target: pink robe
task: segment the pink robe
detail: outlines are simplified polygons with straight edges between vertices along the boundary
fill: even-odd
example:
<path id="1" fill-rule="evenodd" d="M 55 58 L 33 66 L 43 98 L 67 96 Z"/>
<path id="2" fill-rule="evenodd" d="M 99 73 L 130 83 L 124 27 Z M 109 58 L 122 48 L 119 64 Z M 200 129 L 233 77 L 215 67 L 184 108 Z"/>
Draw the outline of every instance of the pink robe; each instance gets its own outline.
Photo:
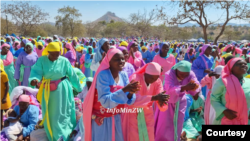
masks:
<path id="1" fill-rule="evenodd" d="M 143 61 L 141 53 L 138 51 L 137 51 L 134 56 L 135 56 L 134 60 L 132 56 L 129 57 L 128 62 L 132 64 L 134 66 L 135 70 L 135 71 L 141 67 L 142 67 L 142 61 Z"/>
<path id="2" fill-rule="evenodd" d="M 190 72 L 190 75 L 183 80 L 179 82 L 176 76 L 175 70 L 171 69 L 165 75 L 165 80 L 164 89 L 169 96 L 170 94 L 170 98 L 168 102 L 168 110 L 164 112 L 161 112 L 158 107 L 156 107 L 155 116 L 155 141 L 174 141 L 175 136 L 174 125 L 174 116 L 176 103 L 179 101 L 178 119 L 177 126 L 178 141 L 180 141 L 180 137 L 183 127 L 184 120 L 187 103 L 185 93 L 193 95 L 201 91 L 201 87 L 199 85 L 199 88 L 194 91 L 181 92 L 181 86 L 188 84 L 191 80 L 195 80 L 195 83 L 199 84 L 199 82 L 196 77 L 193 71 Z"/>
<path id="3" fill-rule="evenodd" d="M 155 82 L 151 84 L 149 90 L 147 90 L 147 88 L 146 84 L 144 80 L 144 74 L 134 74 L 130 76 L 130 81 L 134 79 L 135 81 L 139 81 L 142 86 L 141 90 L 140 91 L 136 93 L 136 99 L 133 105 L 128 106 L 129 109 L 139 108 L 143 108 L 147 129 L 149 140 L 150 141 L 154 141 L 154 114 L 152 106 L 153 102 L 151 100 L 152 96 L 160 93 L 163 92 L 162 81 L 159 79 Z M 124 113 L 126 114 L 122 114 L 122 125 L 123 131 L 124 141 L 139 141 L 138 125 L 137 118 L 138 113 Z M 167 105 L 166 105 L 161 108 L 157 102 L 157 106 L 160 107 L 161 111 L 166 111 L 168 107 Z"/>
<path id="4" fill-rule="evenodd" d="M 165 73 L 168 71 L 174 66 L 176 62 L 175 63 L 175 59 L 174 55 L 170 54 L 168 58 L 164 59 L 165 58 L 160 57 L 160 54 L 158 54 L 154 57 L 153 62 L 155 62 L 161 65 L 163 69 L 163 70 L 162 74 L 160 78 L 163 82 L 164 81 Z"/>
<path id="5" fill-rule="evenodd" d="M 201 81 L 201 86 L 203 87 L 207 85 L 208 92 L 207 90 L 207 96 L 205 102 L 205 107 L 204 114 L 205 124 L 207 125 L 211 124 L 209 125 L 213 124 L 213 122 L 215 118 L 215 111 L 213 107 L 211 105 L 210 98 L 211 94 L 211 90 L 213 85 L 215 82 L 216 78 L 209 77 L 209 75 L 206 75 Z"/>
<path id="6" fill-rule="evenodd" d="M 85 55 L 84 53 L 80 59 L 80 65 L 81 63 L 80 67 L 81 66 L 80 68 L 84 74 L 85 71 L 85 67 L 84 65 L 85 59 Z"/>
<path id="7" fill-rule="evenodd" d="M 36 52 L 39 58 L 40 57 L 42 56 L 42 53 L 45 48 L 44 47 L 40 50 L 37 48 L 35 48 Z"/>

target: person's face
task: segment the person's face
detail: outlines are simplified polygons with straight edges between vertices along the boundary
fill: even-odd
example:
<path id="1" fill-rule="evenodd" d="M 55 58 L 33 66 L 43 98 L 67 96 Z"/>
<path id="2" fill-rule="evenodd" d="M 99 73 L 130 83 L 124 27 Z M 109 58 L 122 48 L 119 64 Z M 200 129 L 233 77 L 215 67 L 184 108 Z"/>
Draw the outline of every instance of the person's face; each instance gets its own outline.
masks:
<path id="1" fill-rule="evenodd" d="M 244 49 L 242 52 L 242 54 L 247 54 L 247 49 Z"/>
<path id="2" fill-rule="evenodd" d="M 4 44 L 3 40 L 2 42 L 1 40 L 1 45 Z"/>
<path id="3" fill-rule="evenodd" d="M 207 47 L 204 53 L 207 57 L 208 56 L 210 55 L 212 51 L 212 47 L 208 46 L 210 47 Z"/>
<path id="4" fill-rule="evenodd" d="M 212 52 L 211 53 L 212 56 L 216 56 L 216 52 L 214 51 Z"/>
<path id="5" fill-rule="evenodd" d="M 18 43 L 15 43 L 15 47 L 19 46 L 18 45 Z"/>
<path id="6" fill-rule="evenodd" d="M 155 82 L 159 77 L 159 75 L 151 75 L 146 73 L 144 74 L 145 80 L 145 81 L 147 84 L 151 84 Z"/>
<path id="7" fill-rule="evenodd" d="M 57 60 L 60 54 L 60 52 L 56 51 L 52 52 L 48 52 L 49 54 L 49 59 L 50 61 L 54 61 Z"/>
<path id="8" fill-rule="evenodd" d="M 41 50 L 43 47 L 40 45 L 38 45 L 38 49 Z"/>
<path id="9" fill-rule="evenodd" d="M 91 44 L 93 41 L 93 39 L 90 39 Z"/>
<path id="10" fill-rule="evenodd" d="M 201 92 L 197 93 L 193 96 L 194 100 L 198 100 L 199 96 L 199 93 Z"/>
<path id="11" fill-rule="evenodd" d="M 143 46 L 145 44 L 142 42 L 141 41 L 140 46 Z"/>
<path id="12" fill-rule="evenodd" d="M 193 49 L 190 49 L 189 52 L 189 54 L 192 54 L 193 53 Z"/>
<path id="13" fill-rule="evenodd" d="M 57 38 L 53 36 L 53 40 L 56 40 Z"/>
<path id="14" fill-rule="evenodd" d="M 89 42 L 86 42 L 86 46 L 89 46 Z"/>
<path id="15" fill-rule="evenodd" d="M 131 48 L 133 49 L 133 53 L 134 52 L 138 51 L 138 44 L 137 43 L 133 43 L 135 44 L 131 45 Z"/>
<path id="16" fill-rule="evenodd" d="M 10 38 L 8 38 L 7 37 L 6 42 L 10 42 Z"/>
<path id="17" fill-rule="evenodd" d="M 92 48 L 89 48 L 88 50 L 89 54 L 92 54 Z"/>
<path id="18" fill-rule="evenodd" d="M 231 52 L 232 50 L 231 46 L 230 48 L 227 49 L 226 52 Z"/>
<path id="19" fill-rule="evenodd" d="M 2 50 L 3 54 L 7 54 L 10 49 L 10 47 L 5 46 L 1 48 L 3 49 Z"/>
<path id="20" fill-rule="evenodd" d="M 190 72 L 182 72 L 177 69 L 176 68 L 176 73 L 177 77 L 181 80 L 183 80 L 187 77 L 189 76 Z"/>
<path id="21" fill-rule="evenodd" d="M 39 36 L 38 41 L 41 40 L 41 36 L 40 38 Z"/>
<path id="22" fill-rule="evenodd" d="M 244 76 L 242 75 L 246 74 L 248 67 L 246 61 L 242 60 L 240 60 L 236 62 L 232 68 L 232 73 L 236 76 Z"/>
<path id="23" fill-rule="evenodd" d="M 103 44 L 102 49 L 107 53 L 110 48 L 110 45 L 108 41 L 107 41 Z"/>
<path id="24" fill-rule="evenodd" d="M 35 44 L 35 42 L 33 40 L 31 41 L 34 46 Z"/>
<path id="25" fill-rule="evenodd" d="M 142 49 L 143 52 L 147 51 L 145 50 L 147 49 Z"/>
<path id="26" fill-rule="evenodd" d="M 112 41 L 112 45 L 115 45 L 115 43 L 116 42 Z"/>
<path id="27" fill-rule="evenodd" d="M 92 44 L 95 49 L 96 46 L 96 42 L 93 42 Z"/>
<path id="28" fill-rule="evenodd" d="M 119 53 L 121 52 L 117 53 L 116 53 L 112 58 L 109 63 L 110 64 L 110 68 L 114 69 L 112 70 L 122 71 L 123 67 L 124 69 L 125 61 L 123 53 Z"/>
<path id="29" fill-rule="evenodd" d="M 156 47 L 155 52 L 158 52 L 159 50 L 159 48 L 157 48 Z"/>
<path id="30" fill-rule="evenodd" d="M 169 50 L 169 46 L 165 44 L 164 44 L 161 50 L 162 54 L 167 54 Z"/>
<path id="31" fill-rule="evenodd" d="M 19 106 L 21 111 L 24 111 L 28 108 L 29 104 L 28 102 L 19 102 Z"/>
<path id="32" fill-rule="evenodd" d="M 126 63 L 129 58 L 129 54 L 127 50 L 123 50 L 122 52 L 123 52 Z"/>
<path id="33" fill-rule="evenodd" d="M 88 88 L 88 91 L 90 89 L 92 82 L 87 81 L 86 84 Z"/>
<path id="34" fill-rule="evenodd" d="M 30 45 L 26 45 L 28 46 L 25 46 L 25 51 L 28 55 L 29 54 L 32 52 L 32 47 Z"/>
<path id="35" fill-rule="evenodd" d="M 73 44 L 75 47 L 76 43 L 76 40 L 73 40 Z"/>
<path id="36" fill-rule="evenodd" d="M 21 42 L 21 47 L 24 47 L 25 46 L 24 42 Z"/>
<path id="37" fill-rule="evenodd" d="M 53 41 L 50 39 L 47 40 L 48 44 L 49 43 Z"/>

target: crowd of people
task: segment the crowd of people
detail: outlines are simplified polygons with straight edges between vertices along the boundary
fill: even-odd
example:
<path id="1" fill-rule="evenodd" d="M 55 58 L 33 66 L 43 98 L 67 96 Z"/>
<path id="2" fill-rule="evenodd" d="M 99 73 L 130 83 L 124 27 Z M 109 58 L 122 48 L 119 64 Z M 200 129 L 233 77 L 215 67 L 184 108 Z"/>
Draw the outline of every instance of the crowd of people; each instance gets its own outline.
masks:
<path id="1" fill-rule="evenodd" d="M 0 61 L 1 71 L 1 141 L 55 141 L 59 140 L 70 141 L 177 141 L 190 139 L 201 140 L 202 125 L 216 124 L 221 125 L 246 125 L 250 123 L 250 43 L 242 43 L 232 42 L 215 44 L 211 43 L 194 43 L 171 41 L 146 40 L 134 38 L 69 38 L 59 38 L 56 34 L 52 37 L 44 37 L 30 38 L 8 34 L 1 38 L 1 57 Z M 135 112 L 125 112 L 121 108 L 130 111 L 134 109 L 140 109 Z M 118 109 L 111 113 L 108 109 Z"/>

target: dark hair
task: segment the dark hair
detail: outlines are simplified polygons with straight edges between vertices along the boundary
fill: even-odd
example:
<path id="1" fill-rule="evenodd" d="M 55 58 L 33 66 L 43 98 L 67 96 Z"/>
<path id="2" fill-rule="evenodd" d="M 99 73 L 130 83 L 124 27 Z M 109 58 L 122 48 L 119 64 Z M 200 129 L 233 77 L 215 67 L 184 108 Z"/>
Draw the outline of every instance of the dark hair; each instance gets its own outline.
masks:
<path id="1" fill-rule="evenodd" d="M 225 60 L 225 64 L 229 63 L 227 62 L 234 58 L 236 57 L 233 56 L 228 56 Z"/>
<path id="2" fill-rule="evenodd" d="M 180 51 L 179 54 L 182 54 L 183 52 L 184 51 Z"/>

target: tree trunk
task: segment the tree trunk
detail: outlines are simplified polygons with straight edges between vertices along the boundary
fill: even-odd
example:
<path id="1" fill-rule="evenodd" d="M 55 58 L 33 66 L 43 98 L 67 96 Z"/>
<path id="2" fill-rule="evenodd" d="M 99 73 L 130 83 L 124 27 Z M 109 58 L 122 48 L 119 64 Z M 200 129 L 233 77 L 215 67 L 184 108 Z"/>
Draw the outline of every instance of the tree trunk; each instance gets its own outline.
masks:
<path id="1" fill-rule="evenodd" d="M 204 38 L 206 45 L 208 43 L 207 34 L 207 30 L 206 32 L 207 27 L 205 25 L 203 28 L 203 32 Z"/>
<path id="2" fill-rule="evenodd" d="M 215 38 L 214 43 L 215 44 L 217 44 L 218 39 L 220 38 L 224 31 L 227 23 L 229 22 L 227 20 L 223 25 L 221 30 L 218 36 Z"/>

